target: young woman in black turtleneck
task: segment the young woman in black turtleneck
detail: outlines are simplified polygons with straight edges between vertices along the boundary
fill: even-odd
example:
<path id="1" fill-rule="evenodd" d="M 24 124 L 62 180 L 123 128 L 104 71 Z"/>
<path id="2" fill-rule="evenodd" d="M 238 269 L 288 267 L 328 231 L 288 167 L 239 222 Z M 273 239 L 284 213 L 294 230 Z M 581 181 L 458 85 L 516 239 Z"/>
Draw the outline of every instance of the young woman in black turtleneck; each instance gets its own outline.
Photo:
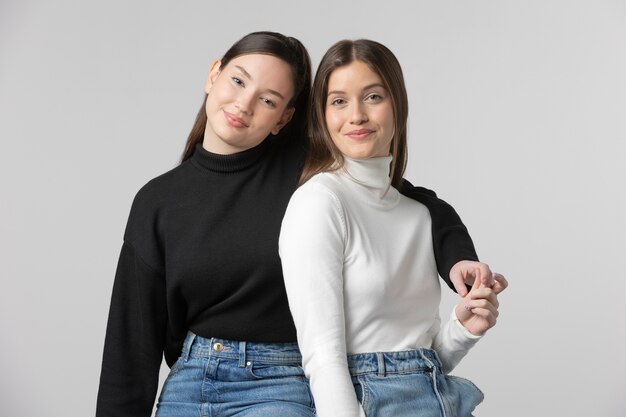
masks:
<path id="1" fill-rule="evenodd" d="M 271 32 L 255 32 L 240 39 L 211 68 L 205 88 L 206 96 L 189 138 L 181 165 L 147 183 L 138 193 L 132 205 L 114 283 L 106 335 L 96 416 L 150 416 L 158 387 L 158 375 L 163 356 L 171 369 L 162 389 L 156 415 L 160 417 L 199 415 L 251 417 L 272 415 L 315 416 L 308 383 L 302 371 L 294 324 L 289 310 L 278 252 L 278 236 L 286 206 L 297 185 L 307 150 L 305 127 L 311 84 L 311 67 L 308 52 L 298 40 Z M 434 192 L 405 183 L 401 192 L 427 206 L 432 218 L 433 245 L 439 274 L 451 288 L 466 293 L 463 283 L 478 267 L 486 277 L 487 265 L 479 263 L 468 232 L 451 206 L 436 197 Z"/>

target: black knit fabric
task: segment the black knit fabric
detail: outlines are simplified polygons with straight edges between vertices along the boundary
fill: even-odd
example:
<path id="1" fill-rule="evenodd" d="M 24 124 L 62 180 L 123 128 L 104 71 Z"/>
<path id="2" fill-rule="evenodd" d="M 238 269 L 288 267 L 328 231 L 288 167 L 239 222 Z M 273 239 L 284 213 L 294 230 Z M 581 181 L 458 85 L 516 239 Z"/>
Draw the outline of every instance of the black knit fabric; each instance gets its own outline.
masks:
<path id="1" fill-rule="evenodd" d="M 201 336 L 260 342 L 296 342 L 296 331 L 289 311 L 278 251 L 278 238 L 282 219 L 288 202 L 296 187 L 305 156 L 304 144 L 271 137 L 257 147 L 232 155 L 212 155 L 199 145 L 191 158 L 167 173 L 152 180 L 139 191 L 132 205 L 116 274 L 107 328 L 96 416 L 150 416 L 158 387 L 158 374 L 163 355 L 170 366 L 176 361 L 188 329 Z M 401 191 L 406 195 L 425 204 L 431 210 L 435 254 L 440 274 L 449 284 L 448 271 L 460 259 L 477 259 L 472 241 L 455 211 L 429 190 L 407 184 Z"/>

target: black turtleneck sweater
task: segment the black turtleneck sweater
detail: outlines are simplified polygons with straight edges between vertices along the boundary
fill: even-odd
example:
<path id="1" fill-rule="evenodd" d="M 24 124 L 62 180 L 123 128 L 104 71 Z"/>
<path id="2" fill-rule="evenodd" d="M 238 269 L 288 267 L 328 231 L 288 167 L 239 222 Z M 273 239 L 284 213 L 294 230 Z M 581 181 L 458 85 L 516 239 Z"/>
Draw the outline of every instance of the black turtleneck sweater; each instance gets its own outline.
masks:
<path id="1" fill-rule="evenodd" d="M 163 354 L 170 367 L 178 357 L 187 331 L 206 337 L 262 342 L 296 342 L 296 333 L 287 302 L 278 250 L 278 238 L 282 219 L 288 202 L 296 187 L 305 156 L 302 142 L 268 139 L 257 147 L 232 155 L 217 155 L 208 152 L 198 145 L 192 157 L 174 169 L 152 180 L 139 191 L 132 205 L 115 278 L 107 328 L 96 416 L 150 416 L 158 386 L 158 376 Z M 477 259 L 471 239 L 454 210 L 431 191 L 407 183 L 402 191 L 406 195 L 425 204 L 431 212 L 435 254 L 440 274 L 451 288 L 448 273 L 453 264 L 462 259 Z"/>

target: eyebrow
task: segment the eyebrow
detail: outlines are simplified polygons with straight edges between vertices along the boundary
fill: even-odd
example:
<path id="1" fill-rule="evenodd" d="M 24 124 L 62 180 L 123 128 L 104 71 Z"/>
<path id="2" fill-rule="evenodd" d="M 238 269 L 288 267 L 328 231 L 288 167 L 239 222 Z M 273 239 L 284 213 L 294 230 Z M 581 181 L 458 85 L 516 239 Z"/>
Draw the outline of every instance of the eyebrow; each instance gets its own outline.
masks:
<path id="1" fill-rule="evenodd" d="M 242 66 L 236 65 L 235 64 L 235 68 L 239 69 L 245 77 L 246 77 L 251 80 L 253 80 L 253 78 Z M 280 93 L 279 92 L 272 89 L 267 89 L 266 91 L 272 94 L 277 96 L 281 99 L 284 100 L 284 96 Z"/>
<path id="2" fill-rule="evenodd" d="M 235 68 L 239 69 L 243 74 L 243 75 L 252 80 L 253 78 L 242 66 L 236 65 L 235 64 Z"/>
<path id="3" fill-rule="evenodd" d="M 370 89 L 376 87 L 380 87 L 386 90 L 385 86 L 383 84 L 379 83 L 375 83 L 368 85 L 363 88 L 362 87 L 362 91 Z M 346 92 L 341 90 L 334 90 L 328 92 L 327 96 L 329 96 L 333 94 L 346 94 Z"/>

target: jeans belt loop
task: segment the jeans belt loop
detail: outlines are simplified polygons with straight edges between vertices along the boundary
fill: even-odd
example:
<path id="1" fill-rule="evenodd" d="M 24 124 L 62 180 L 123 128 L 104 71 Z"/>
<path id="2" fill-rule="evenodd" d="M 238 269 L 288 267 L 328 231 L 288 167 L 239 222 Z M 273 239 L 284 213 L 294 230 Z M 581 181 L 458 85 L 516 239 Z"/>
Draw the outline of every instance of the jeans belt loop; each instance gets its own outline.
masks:
<path id="1" fill-rule="evenodd" d="M 192 347 L 194 341 L 197 336 L 193 333 L 189 332 L 189 333 L 185 341 L 183 346 L 183 350 L 182 354 L 184 362 L 187 362 L 190 356 L 191 351 Z"/>
<path id="2" fill-rule="evenodd" d="M 377 354 L 376 352 L 378 364 L 378 376 L 383 378 L 386 374 L 385 362 L 383 353 L 378 352 Z"/>
<path id="3" fill-rule="evenodd" d="M 243 369 L 246 365 L 246 342 L 244 341 L 240 341 L 239 344 L 239 367 Z"/>

